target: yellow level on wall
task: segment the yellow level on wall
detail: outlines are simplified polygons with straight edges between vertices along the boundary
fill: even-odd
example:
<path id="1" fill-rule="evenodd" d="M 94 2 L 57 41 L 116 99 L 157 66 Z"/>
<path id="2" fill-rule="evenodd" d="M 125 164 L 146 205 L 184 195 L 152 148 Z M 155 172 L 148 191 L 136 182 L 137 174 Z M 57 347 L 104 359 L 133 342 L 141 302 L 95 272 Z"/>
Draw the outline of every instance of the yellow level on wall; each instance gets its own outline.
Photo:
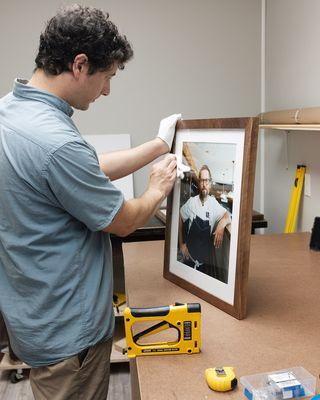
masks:
<path id="1" fill-rule="evenodd" d="M 290 202 L 286 223 L 285 229 L 285 233 L 292 233 L 295 231 L 295 227 L 298 213 L 299 212 L 299 208 L 302 190 L 305 176 L 306 166 L 302 165 L 298 165 L 296 171 L 292 192 Z"/>

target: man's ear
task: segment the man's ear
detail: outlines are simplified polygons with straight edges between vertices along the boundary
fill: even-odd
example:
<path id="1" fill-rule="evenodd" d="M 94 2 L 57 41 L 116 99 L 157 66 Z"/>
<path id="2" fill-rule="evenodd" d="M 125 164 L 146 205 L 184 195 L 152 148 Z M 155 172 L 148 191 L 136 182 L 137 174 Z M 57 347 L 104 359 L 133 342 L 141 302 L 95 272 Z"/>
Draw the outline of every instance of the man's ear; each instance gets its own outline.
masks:
<path id="1" fill-rule="evenodd" d="M 75 79 L 79 79 L 80 75 L 84 73 L 88 74 L 87 73 L 89 68 L 88 60 L 88 56 L 87 58 L 86 54 L 78 54 L 74 59 L 72 66 L 72 71 L 75 78 Z"/>

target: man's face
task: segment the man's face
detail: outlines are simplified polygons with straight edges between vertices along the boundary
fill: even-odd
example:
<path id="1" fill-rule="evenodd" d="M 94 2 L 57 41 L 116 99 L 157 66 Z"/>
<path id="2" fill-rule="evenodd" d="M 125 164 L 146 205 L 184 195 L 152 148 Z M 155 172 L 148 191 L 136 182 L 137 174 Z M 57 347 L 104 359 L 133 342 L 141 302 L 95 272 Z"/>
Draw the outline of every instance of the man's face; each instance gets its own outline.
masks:
<path id="1" fill-rule="evenodd" d="M 211 186 L 210 175 L 208 170 L 202 170 L 199 177 L 200 192 L 200 196 L 201 198 L 205 198 L 208 196 Z"/>
<path id="2" fill-rule="evenodd" d="M 85 68 L 78 81 L 76 95 L 73 100 L 73 105 L 76 109 L 85 110 L 89 108 L 90 103 L 92 103 L 98 98 L 102 95 L 104 96 L 108 96 L 110 92 L 110 82 L 111 78 L 115 75 L 118 68 L 118 64 L 114 63 L 111 68 L 105 71 L 98 71 L 90 75 L 87 73 L 89 66 Z"/>

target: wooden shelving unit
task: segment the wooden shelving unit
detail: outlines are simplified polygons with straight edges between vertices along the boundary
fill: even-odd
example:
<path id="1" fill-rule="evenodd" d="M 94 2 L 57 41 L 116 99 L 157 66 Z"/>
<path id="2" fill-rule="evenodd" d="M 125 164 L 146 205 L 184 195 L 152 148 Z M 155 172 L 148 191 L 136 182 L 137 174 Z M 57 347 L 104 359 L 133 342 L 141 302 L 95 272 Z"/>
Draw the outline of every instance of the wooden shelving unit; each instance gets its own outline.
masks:
<path id="1" fill-rule="evenodd" d="M 320 124 L 261 124 L 259 125 L 260 129 L 274 129 L 272 130 L 295 131 L 301 130 L 306 131 L 320 131 Z"/>
<path id="2" fill-rule="evenodd" d="M 115 306 L 114 309 L 114 314 L 116 318 L 122 318 L 123 316 L 123 312 L 127 305 L 126 304 L 126 303 L 118 307 L 118 310 Z"/>
<path id="3" fill-rule="evenodd" d="M 113 340 L 113 345 L 110 360 L 111 363 L 117 363 L 128 362 L 129 360 L 127 356 L 127 355 L 122 353 L 122 348 L 125 347 L 125 337 L 124 328 L 123 317 L 121 318 L 116 318 L 115 328 Z"/>
<path id="4" fill-rule="evenodd" d="M 16 362 L 11 359 L 8 353 L 3 353 L 3 356 L 0 362 L 0 370 L 12 370 L 25 369 L 29 369 L 32 368 L 28 365 L 20 361 Z"/>

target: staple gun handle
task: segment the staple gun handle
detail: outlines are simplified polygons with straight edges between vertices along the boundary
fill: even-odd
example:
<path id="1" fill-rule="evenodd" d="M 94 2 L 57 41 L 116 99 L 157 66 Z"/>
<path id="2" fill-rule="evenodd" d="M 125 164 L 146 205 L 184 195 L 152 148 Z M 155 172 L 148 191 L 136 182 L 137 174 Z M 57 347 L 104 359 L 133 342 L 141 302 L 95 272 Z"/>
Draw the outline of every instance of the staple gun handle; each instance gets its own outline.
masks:
<path id="1" fill-rule="evenodd" d="M 143 308 L 130 308 L 131 314 L 134 317 L 142 317 L 161 316 L 165 316 L 169 314 L 170 308 L 169 306 L 161 306 L 163 307 Z"/>

